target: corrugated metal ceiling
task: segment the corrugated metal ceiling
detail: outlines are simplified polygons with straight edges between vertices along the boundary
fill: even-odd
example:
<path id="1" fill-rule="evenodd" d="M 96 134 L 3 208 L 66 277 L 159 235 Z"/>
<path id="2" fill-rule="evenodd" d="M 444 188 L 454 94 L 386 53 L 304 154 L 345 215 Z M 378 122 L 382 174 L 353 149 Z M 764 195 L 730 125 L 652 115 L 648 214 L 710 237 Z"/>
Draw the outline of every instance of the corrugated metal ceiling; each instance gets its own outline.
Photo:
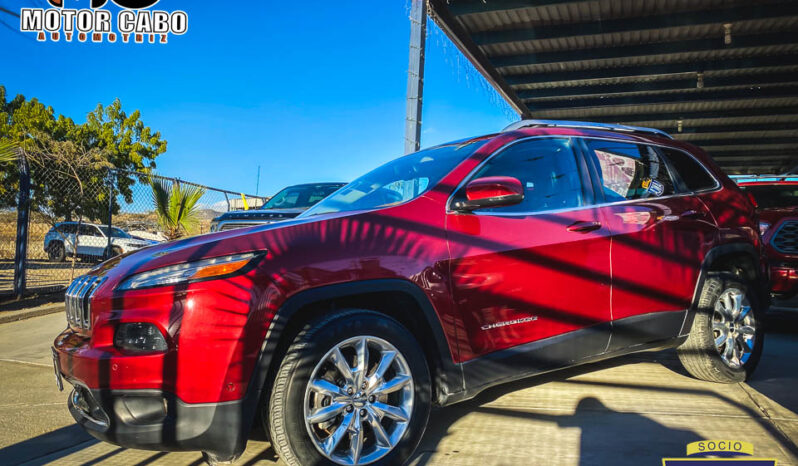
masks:
<path id="1" fill-rule="evenodd" d="M 657 127 L 705 148 L 730 172 L 744 173 L 782 172 L 798 166 L 798 1 L 772 0 L 590 0 L 429 0 L 431 16 L 495 87 L 525 117 L 588 120 Z"/>

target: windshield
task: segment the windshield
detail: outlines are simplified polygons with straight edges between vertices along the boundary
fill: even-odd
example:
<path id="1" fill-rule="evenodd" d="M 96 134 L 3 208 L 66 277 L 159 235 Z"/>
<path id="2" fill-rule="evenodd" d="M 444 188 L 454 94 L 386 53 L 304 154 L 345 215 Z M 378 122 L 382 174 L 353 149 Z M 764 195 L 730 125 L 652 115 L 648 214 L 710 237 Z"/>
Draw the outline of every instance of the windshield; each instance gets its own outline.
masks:
<path id="1" fill-rule="evenodd" d="M 128 239 L 133 238 L 128 233 L 116 227 L 112 227 L 111 232 L 112 230 L 112 237 L 119 238 L 124 238 Z M 99 226 L 105 236 L 109 236 L 108 233 L 108 226 Z"/>
<path id="2" fill-rule="evenodd" d="M 798 207 L 798 185 L 771 185 L 767 186 L 740 186 L 743 190 L 752 194 L 756 200 L 759 208 L 767 209 L 772 208 Z"/>
<path id="3" fill-rule="evenodd" d="M 440 146 L 410 154 L 391 161 L 357 179 L 305 212 L 302 216 L 308 216 L 329 213 L 372 209 L 395 205 L 416 198 L 435 185 L 459 163 L 472 154 L 484 143 L 485 139 L 479 139 L 463 144 L 452 144 Z"/>
<path id="4" fill-rule="evenodd" d="M 268 201 L 261 209 L 276 209 L 305 208 L 310 207 L 339 189 L 344 184 L 338 185 L 323 184 L 319 185 L 306 185 L 289 187 L 279 192 Z"/>

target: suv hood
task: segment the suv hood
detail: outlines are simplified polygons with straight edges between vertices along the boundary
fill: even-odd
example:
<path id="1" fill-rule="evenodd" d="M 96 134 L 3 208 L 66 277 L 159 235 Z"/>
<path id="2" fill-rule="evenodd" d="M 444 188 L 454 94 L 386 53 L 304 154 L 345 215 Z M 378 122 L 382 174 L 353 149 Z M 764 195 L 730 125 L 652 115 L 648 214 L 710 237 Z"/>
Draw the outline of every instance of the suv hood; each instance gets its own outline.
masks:
<path id="1" fill-rule="evenodd" d="M 359 212 L 349 212 L 321 215 L 284 221 L 247 228 L 210 233 L 170 242 L 160 243 L 147 248 L 115 257 L 101 264 L 89 273 L 96 275 L 107 275 L 110 283 L 114 283 L 130 275 L 172 265 L 209 258 L 269 249 L 279 247 L 285 248 L 286 239 L 280 236 L 281 230 L 313 223 L 335 217 L 353 215 Z"/>

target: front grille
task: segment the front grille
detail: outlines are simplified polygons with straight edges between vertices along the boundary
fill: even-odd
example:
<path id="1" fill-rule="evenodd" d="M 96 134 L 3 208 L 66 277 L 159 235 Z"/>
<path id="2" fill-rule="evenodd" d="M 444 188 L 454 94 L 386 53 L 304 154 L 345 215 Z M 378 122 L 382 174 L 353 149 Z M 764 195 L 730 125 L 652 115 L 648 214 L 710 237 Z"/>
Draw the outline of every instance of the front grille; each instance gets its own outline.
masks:
<path id="1" fill-rule="evenodd" d="M 779 230 L 774 235 L 771 241 L 772 245 L 777 251 L 788 254 L 798 254 L 798 221 L 788 221 L 783 223 Z"/>
<path id="2" fill-rule="evenodd" d="M 68 323 L 74 328 L 90 329 L 91 325 L 91 300 L 92 296 L 98 287 L 104 282 L 106 278 L 89 275 L 84 275 L 74 280 L 65 293 L 65 304 Z"/>
<path id="3" fill-rule="evenodd" d="M 259 225 L 267 224 L 272 222 L 262 222 L 250 223 L 238 222 L 236 223 L 225 223 L 220 226 L 220 231 L 225 231 L 242 228 Z"/>

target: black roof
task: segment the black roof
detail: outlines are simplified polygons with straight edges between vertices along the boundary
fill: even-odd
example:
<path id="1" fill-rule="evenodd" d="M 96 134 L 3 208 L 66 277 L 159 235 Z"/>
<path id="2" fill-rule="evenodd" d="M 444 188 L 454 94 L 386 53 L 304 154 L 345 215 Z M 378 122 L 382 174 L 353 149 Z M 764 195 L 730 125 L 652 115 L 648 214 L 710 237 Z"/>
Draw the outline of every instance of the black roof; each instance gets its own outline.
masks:
<path id="1" fill-rule="evenodd" d="M 522 118 L 591 121 L 657 128 L 704 148 L 729 173 L 781 173 L 798 166 L 798 2 L 781 0 L 586 0 L 430 0 L 430 16 Z"/>

